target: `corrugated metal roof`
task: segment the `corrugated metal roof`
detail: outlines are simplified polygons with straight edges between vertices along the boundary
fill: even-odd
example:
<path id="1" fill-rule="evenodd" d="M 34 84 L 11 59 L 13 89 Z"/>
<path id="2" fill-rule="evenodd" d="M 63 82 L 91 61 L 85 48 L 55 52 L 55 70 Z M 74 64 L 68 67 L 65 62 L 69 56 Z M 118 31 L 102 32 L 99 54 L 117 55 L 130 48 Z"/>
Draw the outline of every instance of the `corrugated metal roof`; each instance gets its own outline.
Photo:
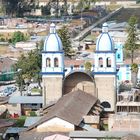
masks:
<path id="1" fill-rule="evenodd" d="M 43 102 L 43 97 L 41 96 L 11 96 L 9 100 L 9 103 L 14 103 L 18 104 L 16 103 L 22 104 L 20 103 L 24 104 L 22 103 L 27 104 L 34 104 L 32 103 L 38 104 L 42 104 Z"/>
<path id="2" fill-rule="evenodd" d="M 28 127 L 32 125 L 41 119 L 41 117 L 27 117 L 24 124 L 25 127 Z"/>

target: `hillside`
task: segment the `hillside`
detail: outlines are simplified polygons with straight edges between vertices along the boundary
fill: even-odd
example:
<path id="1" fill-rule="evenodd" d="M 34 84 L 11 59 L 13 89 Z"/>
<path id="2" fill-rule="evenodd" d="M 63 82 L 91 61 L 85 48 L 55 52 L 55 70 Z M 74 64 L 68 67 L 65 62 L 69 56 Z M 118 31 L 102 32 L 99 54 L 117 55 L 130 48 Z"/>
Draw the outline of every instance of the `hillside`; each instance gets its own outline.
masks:
<path id="1" fill-rule="evenodd" d="M 140 25 L 140 8 L 124 8 L 117 14 L 119 15 L 116 15 L 110 19 L 112 20 L 116 20 L 118 22 L 123 22 L 128 21 L 131 15 L 136 15 L 134 16 L 138 17 L 138 22 Z"/>

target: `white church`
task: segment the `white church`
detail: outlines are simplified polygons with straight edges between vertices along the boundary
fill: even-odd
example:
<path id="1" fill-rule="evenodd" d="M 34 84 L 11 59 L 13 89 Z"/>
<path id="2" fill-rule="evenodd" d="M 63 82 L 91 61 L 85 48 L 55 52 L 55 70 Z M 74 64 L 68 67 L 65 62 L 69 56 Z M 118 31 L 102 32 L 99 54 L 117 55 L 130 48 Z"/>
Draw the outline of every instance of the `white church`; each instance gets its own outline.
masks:
<path id="1" fill-rule="evenodd" d="M 102 32 L 98 38 L 96 46 L 96 50 L 95 55 L 93 59 L 95 60 L 95 64 L 94 71 L 90 74 L 89 74 L 84 71 L 73 71 L 69 73 L 69 74 L 65 76 L 64 54 L 63 47 L 61 40 L 56 32 L 56 29 L 55 24 L 52 23 L 50 26 L 50 32 L 48 36 L 46 37 L 44 45 L 44 49 L 42 53 L 42 68 L 43 90 L 43 102 L 44 106 L 45 106 L 53 102 L 57 102 L 63 95 L 67 94 L 70 92 L 80 90 L 94 96 L 100 100 L 101 104 L 105 109 L 107 111 L 114 112 L 115 110 L 116 98 L 116 79 L 117 75 L 116 68 L 116 59 L 115 54 L 116 52 L 114 48 L 114 44 L 108 32 L 108 24 L 104 23 L 102 28 Z"/>

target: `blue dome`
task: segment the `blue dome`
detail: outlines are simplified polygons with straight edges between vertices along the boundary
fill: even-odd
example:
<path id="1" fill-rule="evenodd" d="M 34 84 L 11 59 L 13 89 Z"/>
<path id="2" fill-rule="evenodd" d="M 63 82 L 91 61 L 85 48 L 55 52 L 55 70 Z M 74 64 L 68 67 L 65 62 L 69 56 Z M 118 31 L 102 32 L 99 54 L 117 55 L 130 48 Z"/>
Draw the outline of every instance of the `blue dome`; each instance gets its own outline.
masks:
<path id="1" fill-rule="evenodd" d="M 102 28 L 102 32 L 99 36 L 96 43 L 96 51 L 113 51 L 114 49 L 114 45 L 112 44 L 114 44 L 112 39 L 108 32 L 108 27 L 107 23 L 104 23 Z"/>
<path id="2" fill-rule="evenodd" d="M 44 44 L 44 51 L 50 51 L 48 52 L 57 51 L 62 51 L 63 49 L 62 43 L 60 38 L 56 32 L 56 28 L 54 23 L 53 22 L 50 26 L 50 32 L 48 36 L 46 38 Z"/>

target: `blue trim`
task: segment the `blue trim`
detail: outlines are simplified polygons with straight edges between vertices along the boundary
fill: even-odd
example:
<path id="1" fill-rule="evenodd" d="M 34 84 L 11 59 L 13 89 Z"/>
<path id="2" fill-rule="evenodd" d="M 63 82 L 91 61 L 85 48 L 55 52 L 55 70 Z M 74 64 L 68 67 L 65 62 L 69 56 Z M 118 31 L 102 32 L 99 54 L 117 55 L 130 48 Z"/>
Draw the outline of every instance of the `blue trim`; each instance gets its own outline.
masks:
<path id="1" fill-rule="evenodd" d="M 62 72 L 40 72 L 41 75 L 64 75 L 66 73 Z"/>
<path id="2" fill-rule="evenodd" d="M 116 53 L 116 51 L 114 50 L 112 51 L 95 51 L 95 53 Z"/>
<path id="3" fill-rule="evenodd" d="M 46 39 L 45 38 L 44 46 L 44 50 L 46 50 L 47 42 L 49 38 L 50 34 L 49 33 Z"/>
<path id="4" fill-rule="evenodd" d="M 61 53 L 60 54 L 65 52 L 63 51 L 56 51 L 58 52 L 54 51 L 42 51 L 42 53 L 55 53 L 53 54 L 59 53 L 57 54 Z"/>
<path id="5" fill-rule="evenodd" d="M 99 38 L 97 46 L 97 50 L 99 50 L 99 44 L 100 40 L 103 35 L 102 33 L 100 37 L 101 38 Z"/>
<path id="6" fill-rule="evenodd" d="M 116 72 L 92 72 L 93 75 L 116 75 L 118 73 Z"/>

